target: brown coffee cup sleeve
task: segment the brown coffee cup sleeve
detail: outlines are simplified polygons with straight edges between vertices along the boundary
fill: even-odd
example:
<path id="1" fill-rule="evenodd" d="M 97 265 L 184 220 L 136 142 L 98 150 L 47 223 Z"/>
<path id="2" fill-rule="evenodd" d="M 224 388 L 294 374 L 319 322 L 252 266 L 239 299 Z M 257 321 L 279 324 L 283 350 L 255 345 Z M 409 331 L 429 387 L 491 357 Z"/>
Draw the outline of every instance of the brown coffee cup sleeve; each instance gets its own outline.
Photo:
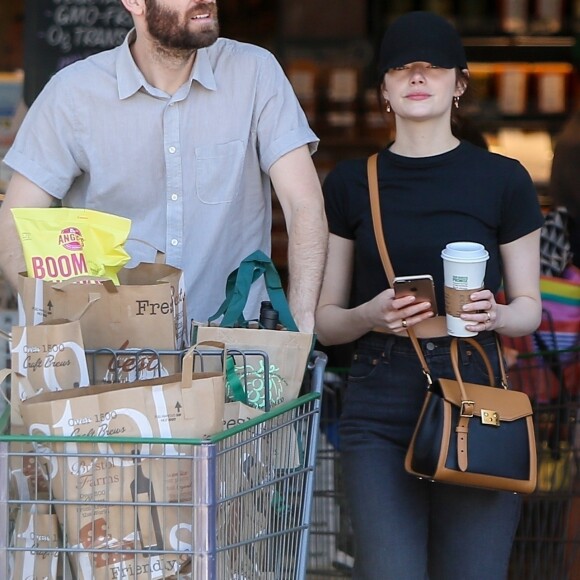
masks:
<path id="1" fill-rule="evenodd" d="M 471 301 L 470 298 L 471 294 L 480 290 L 482 288 L 474 289 L 458 290 L 445 286 L 444 292 L 445 294 L 445 306 L 446 314 L 456 317 L 460 317 L 461 313 L 463 312 L 462 307 Z"/>

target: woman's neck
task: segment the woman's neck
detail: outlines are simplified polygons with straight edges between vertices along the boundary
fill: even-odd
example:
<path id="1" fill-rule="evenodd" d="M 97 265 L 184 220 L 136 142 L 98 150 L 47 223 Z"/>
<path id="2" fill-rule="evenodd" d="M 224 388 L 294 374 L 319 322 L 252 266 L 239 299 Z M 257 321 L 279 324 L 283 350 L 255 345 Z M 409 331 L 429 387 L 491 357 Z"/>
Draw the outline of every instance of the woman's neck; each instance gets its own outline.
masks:
<path id="1" fill-rule="evenodd" d="M 411 122 L 398 119 L 397 123 L 395 140 L 389 148 L 390 151 L 401 156 L 412 157 L 426 157 L 441 154 L 456 148 L 460 141 L 452 134 L 449 121 L 445 119 L 443 123 L 419 122 Z"/>

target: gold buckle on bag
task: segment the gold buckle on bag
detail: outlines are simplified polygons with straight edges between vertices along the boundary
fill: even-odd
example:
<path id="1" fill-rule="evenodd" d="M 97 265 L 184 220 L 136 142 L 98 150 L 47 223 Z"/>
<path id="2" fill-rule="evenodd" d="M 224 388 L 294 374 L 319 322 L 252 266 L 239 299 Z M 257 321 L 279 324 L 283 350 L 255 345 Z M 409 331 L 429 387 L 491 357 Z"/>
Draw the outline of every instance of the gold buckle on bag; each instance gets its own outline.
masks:
<path id="1" fill-rule="evenodd" d="M 482 409 L 481 412 L 481 420 L 482 424 L 486 425 L 490 425 L 500 427 L 500 417 L 497 411 Z"/>
<path id="2" fill-rule="evenodd" d="M 460 415 L 461 417 L 472 418 L 474 415 L 475 402 L 473 401 L 466 400 L 461 402 L 461 406 Z"/>

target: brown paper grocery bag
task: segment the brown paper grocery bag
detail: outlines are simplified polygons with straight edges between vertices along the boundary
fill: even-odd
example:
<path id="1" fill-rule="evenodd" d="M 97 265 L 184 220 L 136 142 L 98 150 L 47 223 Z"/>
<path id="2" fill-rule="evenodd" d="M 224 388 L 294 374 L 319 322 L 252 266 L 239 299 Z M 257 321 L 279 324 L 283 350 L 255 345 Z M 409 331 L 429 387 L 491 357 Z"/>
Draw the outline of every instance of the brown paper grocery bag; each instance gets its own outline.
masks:
<path id="1" fill-rule="evenodd" d="M 41 393 L 20 403 L 23 420 L 31 435 L 62 435 L 70 437 L 73 442 L 66 445 L 74 445 L 74 438 L 80 436 L 113 437 L 200 438 L 222 431 L 225 394 L 224 372 L 193 373 L 193 361 L 197 351 L 192 348 L 183 356 L 181 373 L 159 378 L 123 384 L 104 384 L 66 391 Z"/>
<path id="2" fill-rule="evenodd" d="M 192 504 L 191 487 L 191 461 L 181 460 L 182 468 L 177 458 L 142 459 L 138 469 L 128 465 L 115 471 L 120 481 L 120 503 L 116 504 L 90 505 L 70 504 L 66 507 L 68 544 L 72 549 L 71 560 L 78 580 L 108 580 L 112 578 L 131 578 L 142 579 L 175 577 L 188 559 L 195 540 L 192 524 L 195 520 L 195 509 Z M 70 518 L 80 518 L 83 524 L 78 530 Z M 99 497 L 89 491 L 91 502 Z M 135 555 L 134 550 L 143 551 Z"/>
<path id="3" fill-rule="evenodd" d="M 10 451 L 8 465 L 9 471 L 8 478 L 11 497 L 25 502 L 33 498 L 39 501 L 48 500 L 50 489 L 45 461 L 35 453 L 32 443 L 28 441 L 19 441 L 15 439 L 10 445 Z M 4 381 L 10 377 L 12 384 L 18 383 L 27 397 L 34 396 L 35 392 L 26 377 L 11 369 L 6 368 L 0 370 L 0 401 L 3 397 L 9 407 L 16 405 L 18 409 L 20 401 L 12 393 L 12 401 L 7 395 L 3 386 Z M 10 426 L 10 435 L 27 435 L 24 424 Z M 19 412 L 18 416 L 22 424 Z"/>
<path id="4" fill-rule="evenodd" d="M 240 402 L 229 402 L 225 404 L 223 426 L 224 430 L 228 430 L 243 424 L 248 421 L 264 414 L 264 412 L 258 409 L 251 407 Z"/>
<path id="5" fill-rule="evenodd" d="M 274 470 L 293 469 L 299 466 L 301 457 L 298 438 L 293 423 L 287 424 L 283 416 L 274 416 L 265 420 L 257 429 L 259 435 L 257 441 L 259 445 L 259 454 L 262 462 L 269 468 Z M 258 417 L 264 416 L 264 412 L 239 402 L 227 402 L 224 409 L 224 430 L 232 429 Z"/>
<path id="6" fill-rule="evenodd" d="M 20 320 L 21 325 L 34 325 L 57 318 L 72 319 L 74 314 L 89 303 L 93 303 L 81 319 L 81 326 L 86 349 L 125 349 L 146 348 L 162 350 L 182 349 L 188 345 L 183 271 L 168 265 L 143 263 L 132 269 L 124 268 L 119 273 L 120 286 L 116 286 L 109 280 L 91 280 L 50 283 L 36 280 L 21 273 L 18 282 L 18 293 Z M 105 378 L 111 359 L 100 362 L 96 375 L 90 378 L 93 383 L 102 382 Z M 168 358 L 162 369 L 161 376 L 174 373 L 179 369 L 174 358 Z M 132 379 L 123 376 L 119 382 Z M 154 375 L 142 376 L 139 378 L 148 378 Z"/>
<path id="7" fill-rule="evenodd" d="M 278 496 L 270 483 L 286 471 L 301 466 L 299 441 L 294 425 L 284 414 L 276 416 L 274 412 L 269 414 L 239 402 L 226 402 L 224 414 L 224 429 L 234 430 L 227 445 L 235 449 L 239 445 L 242 452 L 232 456 L 240 458 L 238 462 L 230 461 L 220 466 L 217 473 L 222 497 L 232 498 L 218 505 L 218 542 L 237 547 L 218 553 L 219 569 L 228 577 L 239 577 L 274 579 L 277 573 L 269 569 L 273 556 L 267 552 L 271 544 L 262 540 L 268 533 L 272 517 L 279 517 L 278 509 L 284 510 L 284 491 Z M 238 433 L 237 427 L 257 418 L 262 420 Z"/>
<path id="8" fill-rule="evenodd" d="M 12 547 L 19 549 L 13 551 L 12 572 L 12 579 L 29 579 L 58 580 L 59 552 L 53 549 L 60 547 L 58 524 L 56 514 L 41 513 L 37 510 L 22 507 L 19 511 L 15 523 Z"/>
<path id="9" fill-rule="evenodd" d="M 230 446 L 235 449 L 239 444 L 242 452 L 232 455 L 239 461 L 230 461 L 219 466 L 217 475 L 222 496 L 229 499 L 218 504 L 217 517 L 218 521 L 217 532 L 219 545 L 235 546 L 218 554 L 218 566 L 227 578 L 275 578 L 274 572 L 268 568 L 275 559 L 266 551 L 270 543 L 262 541 L 269 533 L 272 518 L 277 515 L 274 510 L 274 487 L 271 482 L 278 476 L 274 459 L 271 453 L 269 444 L 271 420 L 249 427 L 244 431 L 231 436 Z M 241 422 L 252 412 L 264 413 L 239 403 L 226 403 L 226 414 L 234 422 L 236 414 Z"/>
<path id="10" fill-rule="evenodd" d="M 54 320 L 35 326 L 14 326 L 12 330 L 11 353 L 11 366 L 16 373 L 11 382 L 11 430 L 23 424 L 18 404 L 30 394 L 30 387 L 34 392 L 43 391 L 56 391 L 88 386 L 89 378 L 80 321 Z M 25 385 L 23 381 L 24 376 L 27 380 Z"/>
<path id="11" fill-rule="evenodd" d="M 194 324 L 193 339 L 197 341 L 213 340 L 225 343 L 231 349 L 263 351 L 268 355 L 269 387 L 269 399 L 271 407 L 295 399 L 299 394 L 312 346 L 313 334 L 281 330 L 270 330 L 254 328 L 227 328 L 218 326 Z M 234 353 L 236 373 L 247 392 L 247 403 L 251 406 L 263 409 L 266 401 L 265 386 L 265 360 L 263 356 L 254 355 L 237 357 Z M 228 392 L 232 391 L 228 386 Z"/>

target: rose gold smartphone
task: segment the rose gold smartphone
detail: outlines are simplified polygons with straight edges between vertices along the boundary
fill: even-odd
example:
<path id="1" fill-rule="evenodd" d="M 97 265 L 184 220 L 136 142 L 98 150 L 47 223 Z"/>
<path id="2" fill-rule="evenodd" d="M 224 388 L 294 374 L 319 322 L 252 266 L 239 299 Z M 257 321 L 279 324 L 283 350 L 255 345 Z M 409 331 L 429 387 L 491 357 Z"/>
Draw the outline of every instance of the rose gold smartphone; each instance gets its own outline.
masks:
<path id="1" fill-rule="evenodd" d="M 422 302 L 426 301 L 430 302 L 432 311 L 437 315 L 437 305 L 433 279 L 431 275 L 416 275 L 414 276 L 407 276 L 395 277 L 393 283 L 393 288 L 395 293 L 395 297 L 399 298 L 411 295 L 416 297 L 417 302 Z"/>

